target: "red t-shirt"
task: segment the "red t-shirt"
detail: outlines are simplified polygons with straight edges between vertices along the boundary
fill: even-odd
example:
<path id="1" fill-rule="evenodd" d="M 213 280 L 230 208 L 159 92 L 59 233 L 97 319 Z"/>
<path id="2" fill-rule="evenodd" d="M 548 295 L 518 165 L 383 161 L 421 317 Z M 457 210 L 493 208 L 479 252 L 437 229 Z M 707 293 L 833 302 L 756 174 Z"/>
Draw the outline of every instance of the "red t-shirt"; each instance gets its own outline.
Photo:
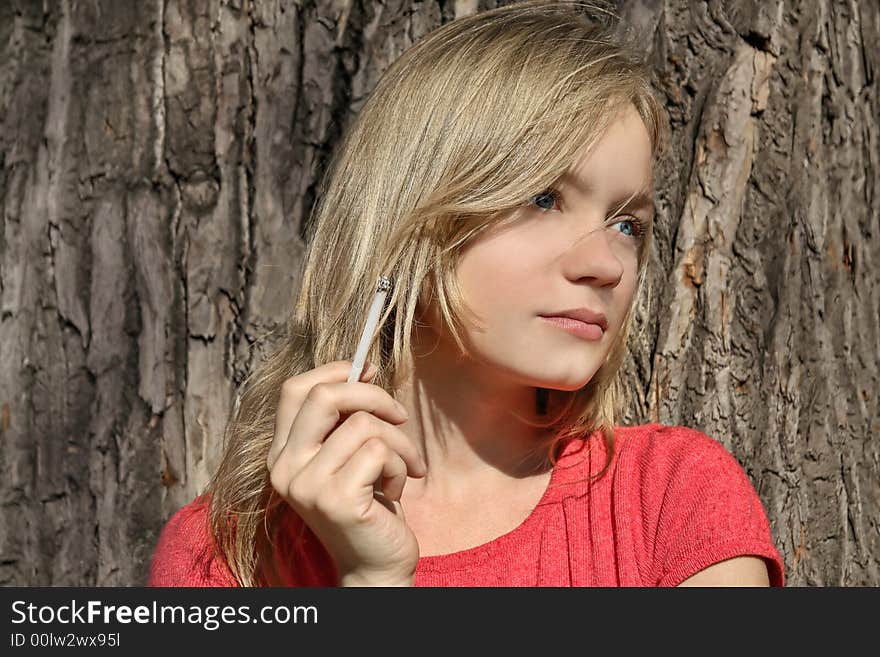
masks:
<path id="1" fill-rule="evenodd" d="M 712 564 L 735 556 L 752 555 L 764 558 L 772 586 L 784 586 L 784 563 L 772 540 L 766 513 L 749 479 L 735 458 L 717 441 L 696 430 L 684 427 L 649 424 L 615 429 L 615 456 L 606 474 L 588 484 L 584 479 L 604 467 L 606 448 L 601 433 L 568 443 L 554 468 L 548 488 L 529 516 L 515 529 L 483 545 L 450 554 L 422 557 L 417 564 L 415 586 L 673 586 Z M 237 586 L 226 567 L 210 553 L 206 500 L 203 495 L 174 514 L 162 531 L 150 566 L 150 586 Z M 291 538 L 285 547 L 291 586 L 335 586 L 336 575 L 332 560 L 307 527 L 300 542 L 293 541 L 303 524 L 292 512 L 284 533 Z"/>

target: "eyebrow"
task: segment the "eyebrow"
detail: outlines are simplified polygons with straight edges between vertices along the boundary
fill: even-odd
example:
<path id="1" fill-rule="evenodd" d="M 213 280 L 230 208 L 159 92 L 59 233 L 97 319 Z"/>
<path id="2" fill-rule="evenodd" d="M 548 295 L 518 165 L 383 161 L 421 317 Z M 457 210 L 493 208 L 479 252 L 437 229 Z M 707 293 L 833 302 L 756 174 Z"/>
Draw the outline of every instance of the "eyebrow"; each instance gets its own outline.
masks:
<path id="1" fill-rule="evenodd" d="M 656 212 L 656 208 L 652 191 L 647 185 L 634 192 L 616 197 L 611 205 L 616 208 L 615 212 L 619 212 L 625 209 L 647 208 L 651 210 L 652 218 Z M 589 184 L 585 185 L 575 176 L 569 172 L 560 177 L 562 182 L 567 182 L 574 187 L 583 191 L 590 191 L 592 188 Z"/>

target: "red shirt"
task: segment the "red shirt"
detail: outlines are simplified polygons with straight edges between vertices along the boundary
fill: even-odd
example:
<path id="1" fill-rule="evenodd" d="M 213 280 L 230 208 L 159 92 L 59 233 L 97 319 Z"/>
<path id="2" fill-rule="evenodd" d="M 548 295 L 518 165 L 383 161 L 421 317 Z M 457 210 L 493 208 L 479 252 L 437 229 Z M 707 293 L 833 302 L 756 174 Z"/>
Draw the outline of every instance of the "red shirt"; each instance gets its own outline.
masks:
<path id="1" fill-rule="evenodd" d="M 696 430 L 684 427 L 649 424 L 615 429 L 615 456 L 606 474 L 588 484 L 583 479 L 603 468 L 606 452 L 602 433 L 568 443 L 554 468 L 548 488 L 529 516 L 515 529 L 483 545 L 450 554 L 422 557 L 417 564 L 415 586 L 672 586 L 712 564 L 735 556 L 752 555 L 764 558 L 772 586 L 784 586 L 784 563 L 773 542 L 765 510 L 743 468 L 719 442 Z M 203 495 L 174 514 L 162 531 L 150 566 L 150 586 L 237 586 L 225 566 L 210 553 L 206 500 Z M 291 586 L 335 586 L 336 576 L 332 560 L 307 527 L 301 542 L 287 541 L 289 579 Z M 291 512 L 285 535 L 295 537 L 303 523 Z"/>

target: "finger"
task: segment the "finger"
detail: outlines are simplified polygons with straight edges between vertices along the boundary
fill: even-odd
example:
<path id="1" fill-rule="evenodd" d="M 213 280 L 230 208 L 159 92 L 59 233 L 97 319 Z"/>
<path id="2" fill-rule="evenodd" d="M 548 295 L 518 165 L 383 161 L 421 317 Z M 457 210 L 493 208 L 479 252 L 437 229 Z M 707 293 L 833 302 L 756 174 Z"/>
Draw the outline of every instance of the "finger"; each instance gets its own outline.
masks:
<path id="1" fill-rule="evenodd" d="M 329 363 L 318 367 L 296 376 L 288 378 L 282 385 L 275 418 L 273 440 L 270 446 L 267 457 L 267 464 L 270 471 L 287 441 L 293 421 L 309 392 L 314 386 L 320 383 L 345 382 L 352 365 L 351 361 L 342 360 Z M 375 365 L 369 363 L 362 373 L 360 381 L 370 381 L 378 371 Z"/>
<path id="2" fill-rule="evenodd" d="M 405 472 L 391 477 L 382 476 L 379 488 L 385 498 L 391 501 L 400 501 L 408 476 Z"/>
<path id="3" fill-rule="evenodd" d="M 364 411 L 358 411 L 347 419 L 329 435 L 317 452 L 305 467 L 313 471 L 316 478 L 323 480 L 338 472 L 367 441 L 373 438 L 381 438 L 389 448 L 400 456 L 406 464 L 408 476 L 421 477 L 426 474 L 427 468 L 418 448 L 410 437 L 398 427 L 382 420 Z"/>
<path id="4" fill-rule="evenodd" d="M 407 470 L 405 461 L 379 438 L 368 439 L 338 472 L 336 485 L 346 496 L 373 495 L 376 483 L 380 481 L 383 494 L 389 499 L 395 501 L 399 500 L 407 479 Z"/>
<path id="5" fill-rule="evenodd" d="M 344 416 L 364 411 L 387 421 L 399 424 L 407 420 L 407 414 L 403 406 L 384 390 L 377 386 L 363 382 L 351 383 L 319 383 L 311 389 L 294 420 L 289 432 L 288 439 L 282 448 L 278 459 L 284 458 L 296 471 L 304 466 L 313 458 L 329 435 L 339 426 Z"/>

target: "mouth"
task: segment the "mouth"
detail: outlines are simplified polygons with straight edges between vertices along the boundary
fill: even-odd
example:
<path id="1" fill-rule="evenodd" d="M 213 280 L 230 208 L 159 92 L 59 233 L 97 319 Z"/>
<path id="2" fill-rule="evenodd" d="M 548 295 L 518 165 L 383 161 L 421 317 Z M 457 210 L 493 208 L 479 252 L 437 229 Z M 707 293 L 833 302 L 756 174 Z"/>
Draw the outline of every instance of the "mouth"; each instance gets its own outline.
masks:
<path id="1" fill-rule="evenodd" d="M 601 324 L 590 322 L 586 322 L 566 316 L 547 316 L 541 315 L 540 317 L 548 323 L 573 335 L 589 341 L 600 341 L 604 335 L 605 330 Z"/>
<path id="2" fill-rule="evenodd" d="M 564 317 L 580 321 L 580 322 L 599 325 L 603 331 L 608 331 L 608 321 L 604 313 L 599 312 L 586 307 L 580 307 L 563 310 L 543 313 L 540 316 L 553 317 Z"/>

